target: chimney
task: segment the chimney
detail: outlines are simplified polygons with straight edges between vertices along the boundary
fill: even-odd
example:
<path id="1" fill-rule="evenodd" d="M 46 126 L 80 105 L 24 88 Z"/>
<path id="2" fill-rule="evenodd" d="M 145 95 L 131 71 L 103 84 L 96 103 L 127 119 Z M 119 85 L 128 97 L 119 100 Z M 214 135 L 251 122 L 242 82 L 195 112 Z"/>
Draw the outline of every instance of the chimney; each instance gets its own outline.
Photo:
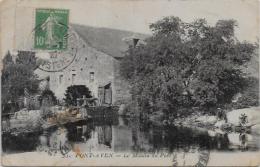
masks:
<path id="1" fill-rule="evenodd" d="M 141 38 L 138 38 L 136 34 L 131 35 L 133 36 L 126 37 L 121 40 L 125 41 L 129 46 L 137 47 L 136 46 L 138 43 L 140 39 Z"/>
<path id="2" fill-rule="evenodd" d="M 11 54 L 12 60 L 16 65 L 16 60 L 18 57 L 18 51 L 14 50 L 12 50 L 10 54 Z"/>

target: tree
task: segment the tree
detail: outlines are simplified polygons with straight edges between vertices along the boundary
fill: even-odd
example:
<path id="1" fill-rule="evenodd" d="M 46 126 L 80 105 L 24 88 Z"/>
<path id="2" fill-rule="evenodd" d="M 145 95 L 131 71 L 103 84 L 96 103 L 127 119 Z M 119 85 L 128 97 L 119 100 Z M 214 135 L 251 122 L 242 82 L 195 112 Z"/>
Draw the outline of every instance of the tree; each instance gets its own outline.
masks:
<path id="1" fill-rule="evenodd" d="M 51 111 L 51 107 L 57 104 L 57 99 L 54 93 L 50 90 L 46 89 L 47 90 L 43 90 L 41 94 L 39 99 L 40 103 L 40 108 L 42 112 L 42 116 L 45 117 L 46 117 L 52 113 Z"/>
<path id="2" fill-rule="evenodd" d="M 8 52 L 6 56 L 4 57 L 3 61 L 4 65 L 3 66 L 1 79 L 2 83 L 2 102 L 3 112 L 9 112 L 9 110 L 5 110 L 5 106 L 9 104 L 11 104 L 16 107 L 20 97 L 24 96 L 24 89 L 26 88 L 28 89 L 30 93 L 35 93 L 37 92 L 39 80 L 37 79 L 37 75 L 33 74 L 36 67 L 36 58 L 33 52 L 31 52 L 19 51 L 17 55 L 16 61 L 13 61 L 11 54 Z"/>
<path id="3" fill-rule="evenodd" d="M 132 94 L 138 99 L 140 106 L 147 106 L 147 104 L 153 104 L 154 108 L 158 110 L 165 110 L 172 112 L 181 107 L 186 107 L 197 106 L 206 108 L 215 107 L 218 105 L 223 105 L 231 102 L 233 96 L 244 88 L 244 74 L 239 67 L 249 61 L 256 45 L 246 42 L 239 42 L 234 35 L 234 31 L 237 24 L 235 20 L 219 20 L 215 26 L 209 26 L 204 19 L 199 19 L 191 23 L 186 23 L 182 21 L 177 17 L 166 17 L 149 26 L 154 34 L 146 40 L 146 44 L 140 45 L 136 47 L 130 47 L 127 52 L 121 63 L 121 73 L 124 78 L 128 79 L 132 86 Z"/>
<path id="4" fill-rule="evenodd" d="M 40 100 L 39 98 L 41 106 L 43 105 L 48 106 L 52 106 L 57 104 L 57 99 L 54 93 L 53 92 L 53 91 L 47 89 L 45 90 L 41 93 Z"/>
<path id="5" fill-rule="evenodd" d="M 90 98 L 92 97 L 91 94 L 90 90 L 84 85 L 71 85 L 73 86 L 69 86 L 66 91 L 65 95 L 65 99 L 64 99 L 67 105 L 71 105 L 76 106 L 77 104 L 77 98 L 81 98 L 85 95 L 86 98 Z"/>
<path id="6" fill-rule="evenodd" d="M 14 63 L 12 57 L 10 53 L 10 52 L 9 50 L 3 60 L 3 64 L 4 68 L 6 65 L 13 64 Z"/>

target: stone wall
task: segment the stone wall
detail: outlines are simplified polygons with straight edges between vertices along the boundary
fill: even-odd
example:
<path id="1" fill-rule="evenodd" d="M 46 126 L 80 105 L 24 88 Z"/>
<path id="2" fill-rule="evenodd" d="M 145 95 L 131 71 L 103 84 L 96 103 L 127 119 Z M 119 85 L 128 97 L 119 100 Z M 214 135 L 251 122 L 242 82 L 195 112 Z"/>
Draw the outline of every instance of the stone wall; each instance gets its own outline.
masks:
<path id="1" fill-rule="evenodd" d="M 66 90 L 68 86 L 75 85 L 86 85 L 91 91 L 93 96 L 97 98 L 98 92 L 98 87 L 103 86 L 111 82 L 112 84 L 114 78 L 113 69 L 114 69 L 113 64 L 114 58 L 110 56 L 98 51 L 91 47 L 87 45 L 81 39 L 80 44 L 80 49 L 77 54 L 73 63 L 67 68 L 60 72 L 49 72 L 50 78 L 50 88 L 55 94 L 59 99 L 62 99 Z"/>
<path id="2" fill-rule="evenodd" d="M 112 104 L 120 104 L 130 97 L 128 89 L 128 85 L 126 81 L 120 76 L 120 61 L 111 56 L 104 53 L 93 48 L 87 44 L 80 38 L 80 48 L 73 63 L 67 68 L 60 72 L 47 72 L 50 77 L 50 89 L 54 92 L 58 99 L 62 99 L 65 97 L 64 95 L 67 88 L 72 85 L 85 85 L 89 88 L 92 93 L 93 97 L 98 97 L 98 87 L 101 87 L 111 83 L 112 89 Z"/>

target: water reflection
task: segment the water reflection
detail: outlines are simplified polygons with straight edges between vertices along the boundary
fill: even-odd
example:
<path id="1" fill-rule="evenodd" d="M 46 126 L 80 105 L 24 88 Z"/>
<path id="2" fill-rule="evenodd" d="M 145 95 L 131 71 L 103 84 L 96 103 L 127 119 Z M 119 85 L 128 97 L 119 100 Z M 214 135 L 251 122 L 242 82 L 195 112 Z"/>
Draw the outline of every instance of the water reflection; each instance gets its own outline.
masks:
<path id="1" fill-rule="evenodd" d="M 103 144 L 109 147 L 110 148 L 111 148 L 112 136 L 112 129 L 111 125 L 107 126 L 99 126 L 95 128 L 95 131 L 97 131 L 98 137 L 98 144 Z"/>
<path id="2" fill-rule="evenodd" d="M 199 130 L 183 127 L 163 127 L 155 126 L 147 122 L 140 122 L 139 119 L 134 119 L 119 117 L 97 117 L 90 122 L 84 123 L 72 124 L 54 129 L 51 129 L 38 136 L 36 141 L 30 140 L 32 147 L 29 148 L 34 151 L 38 146 L 53 148 L 59 148 L 69 142 L 74 148 L 79 148 L 81 152 L 96 151 L 100 151 L 129 152 L 129 151 L 136 152 L 157 152 L 161 151 L 168 152 L 172 152 L 180 150 L 188 151 L 195 150 L 199 148 L 206 148 L 212 150 L 228 150 L 241 149 L 240 144 L 252 150 L 257 149 L 253 143 L 247 145 L 250 135 L 246 134 L 242 136 L 238 134 L 216 133 L 213 134 L 208 131 Z M 20 146 L 26 145 L 26 140 L 19 139 L 19 140 L 8 141 L 2 140 L 8 145 L 3 145 L 4 151 L 12 148 L 17 151 Z M 17 141 L 20 143 L 18 147 L 13 147 Z M 238 141 L 234 143 L 234 139 Z M 25 148 L 21 148 L 22 151 Z"/>
<path id="3" fill-rule="evenodd" d="M 118 117 L 117 121 L 113 120 L 114 118 L 104 120 L 98 119 L 92 122 L 85 125 L 79 125 L 71 126 L 67 127 L 68 131 L 68 140 L 81 149 L 81 151 L 93 151 L 108 150 L 118 152 L 130 151 L 139 152 L 152 152 L 167 151 L 172 152 L 179 149 L 183 150 L 191 150 L 195 148 L 205 148 L 213 150 L 231 150 L 235 148 L 231 146 L 230 139 L 227 133 L 223 134 L 217 133 L 213 136 L 206 131 L 197 130 L 189 128 L 183 127 L 163 127 L 155 126 L 149 123 L 141 122 L 137 119 L 127 119 L 122 117 Z"/>

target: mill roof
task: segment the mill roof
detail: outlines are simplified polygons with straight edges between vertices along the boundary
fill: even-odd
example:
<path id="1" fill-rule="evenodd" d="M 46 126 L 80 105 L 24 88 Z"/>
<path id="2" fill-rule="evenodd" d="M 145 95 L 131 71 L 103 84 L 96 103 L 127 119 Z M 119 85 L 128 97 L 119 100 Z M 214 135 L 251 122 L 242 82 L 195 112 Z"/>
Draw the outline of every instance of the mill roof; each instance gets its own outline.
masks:
<path id="1" fill-rule="evenodd" d="M 90 46 L 96 49 L 116 58 L 120 58 L 124 56 L 124 52 L 128 49 L 128 45 L 126 41 L 123 40 L 130 37 L 134 37 L 143 40 L 148 37 L 149 37 L 149 35 L 127 31 L 115 29 L 107 28 L 93 27 L 84 25 L 72 24 L 73 29 L 77 32 L 80 37 Z"/>

